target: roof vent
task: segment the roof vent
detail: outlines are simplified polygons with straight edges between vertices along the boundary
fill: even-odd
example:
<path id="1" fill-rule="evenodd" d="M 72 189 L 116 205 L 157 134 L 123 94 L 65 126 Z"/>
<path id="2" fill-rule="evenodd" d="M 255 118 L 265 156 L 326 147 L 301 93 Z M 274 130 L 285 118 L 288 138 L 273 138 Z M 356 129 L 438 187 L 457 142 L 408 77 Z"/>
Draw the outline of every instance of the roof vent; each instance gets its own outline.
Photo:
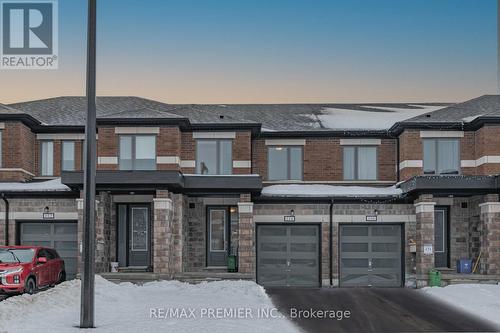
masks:
<path id="1" fill-rule="evenodd" d="M 224 115 L 219 115 L 220 120 L 221 119 L 224 119 Z"/>
<path id="2" fill-rule="evenodd" d="M 426 117 L 429 118 L 431 117 L 431 114 L 426 114 Z"/>

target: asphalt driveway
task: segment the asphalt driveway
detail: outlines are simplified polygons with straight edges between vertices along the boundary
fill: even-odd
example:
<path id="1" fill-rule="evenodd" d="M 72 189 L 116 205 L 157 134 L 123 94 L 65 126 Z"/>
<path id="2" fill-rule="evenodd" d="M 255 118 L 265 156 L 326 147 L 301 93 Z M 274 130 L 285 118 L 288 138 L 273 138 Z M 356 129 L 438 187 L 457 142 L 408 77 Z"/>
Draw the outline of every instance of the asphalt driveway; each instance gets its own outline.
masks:
<path id="1" fill-rule="evenodd" d="M 278 288 L 280 289 L 266 289 L 276 307 L 284 314 L 288 316 L 305 331 L 317 333 L 326 332 L 459 332 L 498 332 L 499 328 L 490 323 L 460 311 L 428 297 L 414 290 L 405 288 L 332 288 L 310 289 Z M 322 315 L 328 318 L 305 318 L 312 315 Z M 328 310 L 323 312 L 314 312 L 314 310 Z M 299 310 L 307 311 L 299 313 Z"/>

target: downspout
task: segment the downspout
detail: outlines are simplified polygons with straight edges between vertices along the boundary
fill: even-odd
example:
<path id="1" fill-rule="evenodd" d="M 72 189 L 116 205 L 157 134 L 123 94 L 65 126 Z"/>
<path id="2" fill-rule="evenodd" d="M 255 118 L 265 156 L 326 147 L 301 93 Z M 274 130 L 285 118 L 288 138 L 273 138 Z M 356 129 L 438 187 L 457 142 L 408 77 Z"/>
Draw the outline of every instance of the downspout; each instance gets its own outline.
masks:
<path id="1" fill-rule="evenodd" d="M 331 287 L 333 284 L 333 269 L 332 265 L 333 261 L 333 212 L 333 207 L 334 201 L 332 197 L 329 208 L 329 282 Z"/>
<path id="2" fill-rule="evenodd" d="M 5 219 L 4 236 L 5 238 L 4 245 L 7 246 L 9 245 L 9 202 L 6 197 L 4 193 L 3 194 L 2 192 L 1 197 L 5 204 Z"/>
<path id="3" fill-rule="evenodd" d="M 400 144 L 400 140 L 398 135 L 396 138 L 396 156 L 397 164 L 396 162 L 397 178 L 397 183 L 401 182 L 400 181 Z"/>

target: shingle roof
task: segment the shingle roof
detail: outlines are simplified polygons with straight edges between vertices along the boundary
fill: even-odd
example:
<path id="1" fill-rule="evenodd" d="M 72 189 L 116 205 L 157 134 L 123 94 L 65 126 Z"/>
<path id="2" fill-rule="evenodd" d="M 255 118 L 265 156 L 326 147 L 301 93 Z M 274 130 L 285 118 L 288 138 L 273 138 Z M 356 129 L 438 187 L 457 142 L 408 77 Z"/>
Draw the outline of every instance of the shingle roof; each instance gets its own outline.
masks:
<path id="1" fill-rule="evenodd" d="M 430 113 L 425 114 L 410 118 L 402 122 L 402 124 L 407 123 L 467 123 L 479 117 L 500 117 L 500 95 L 486 95 L 461 103 L 455 104 Z"/>
<path id="2" fill-rule="evenodd" d="M 187 118 L 193 124 L 262 124 L 262 131 L 309 131 L 371 129 L 385 130 L 391 127 L 395 122 L 448 105 L 443 103 L 395 104 L 247 104 L 216 105 L 198 104 L 168 104 L 138 97 L 109 97 L 97 97 L 97 117 L 102 119 L 111 118 L 126 118 L 172 119 Z M 7 107 L 19 110 L 33 117 L 45 125 L 84 126 L 86 109 L 86 97 L 68 96 L 11 104 Z M 361 123 L 360 119 L 369 119 Z"/>

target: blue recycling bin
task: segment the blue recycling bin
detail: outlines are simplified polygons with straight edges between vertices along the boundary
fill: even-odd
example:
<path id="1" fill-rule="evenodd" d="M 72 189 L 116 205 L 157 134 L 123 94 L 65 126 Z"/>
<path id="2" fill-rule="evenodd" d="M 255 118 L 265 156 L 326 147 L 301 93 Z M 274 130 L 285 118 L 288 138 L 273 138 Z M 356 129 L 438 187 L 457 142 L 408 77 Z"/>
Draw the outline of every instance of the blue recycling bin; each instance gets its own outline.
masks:
<path id="1" fill-rule="evenodd" d="M 471 274 L 472 272 L 472 260 L 468 259 L 459 259 L 461 260 L 457 260 L 457 273 L 467 274 Z"/>

